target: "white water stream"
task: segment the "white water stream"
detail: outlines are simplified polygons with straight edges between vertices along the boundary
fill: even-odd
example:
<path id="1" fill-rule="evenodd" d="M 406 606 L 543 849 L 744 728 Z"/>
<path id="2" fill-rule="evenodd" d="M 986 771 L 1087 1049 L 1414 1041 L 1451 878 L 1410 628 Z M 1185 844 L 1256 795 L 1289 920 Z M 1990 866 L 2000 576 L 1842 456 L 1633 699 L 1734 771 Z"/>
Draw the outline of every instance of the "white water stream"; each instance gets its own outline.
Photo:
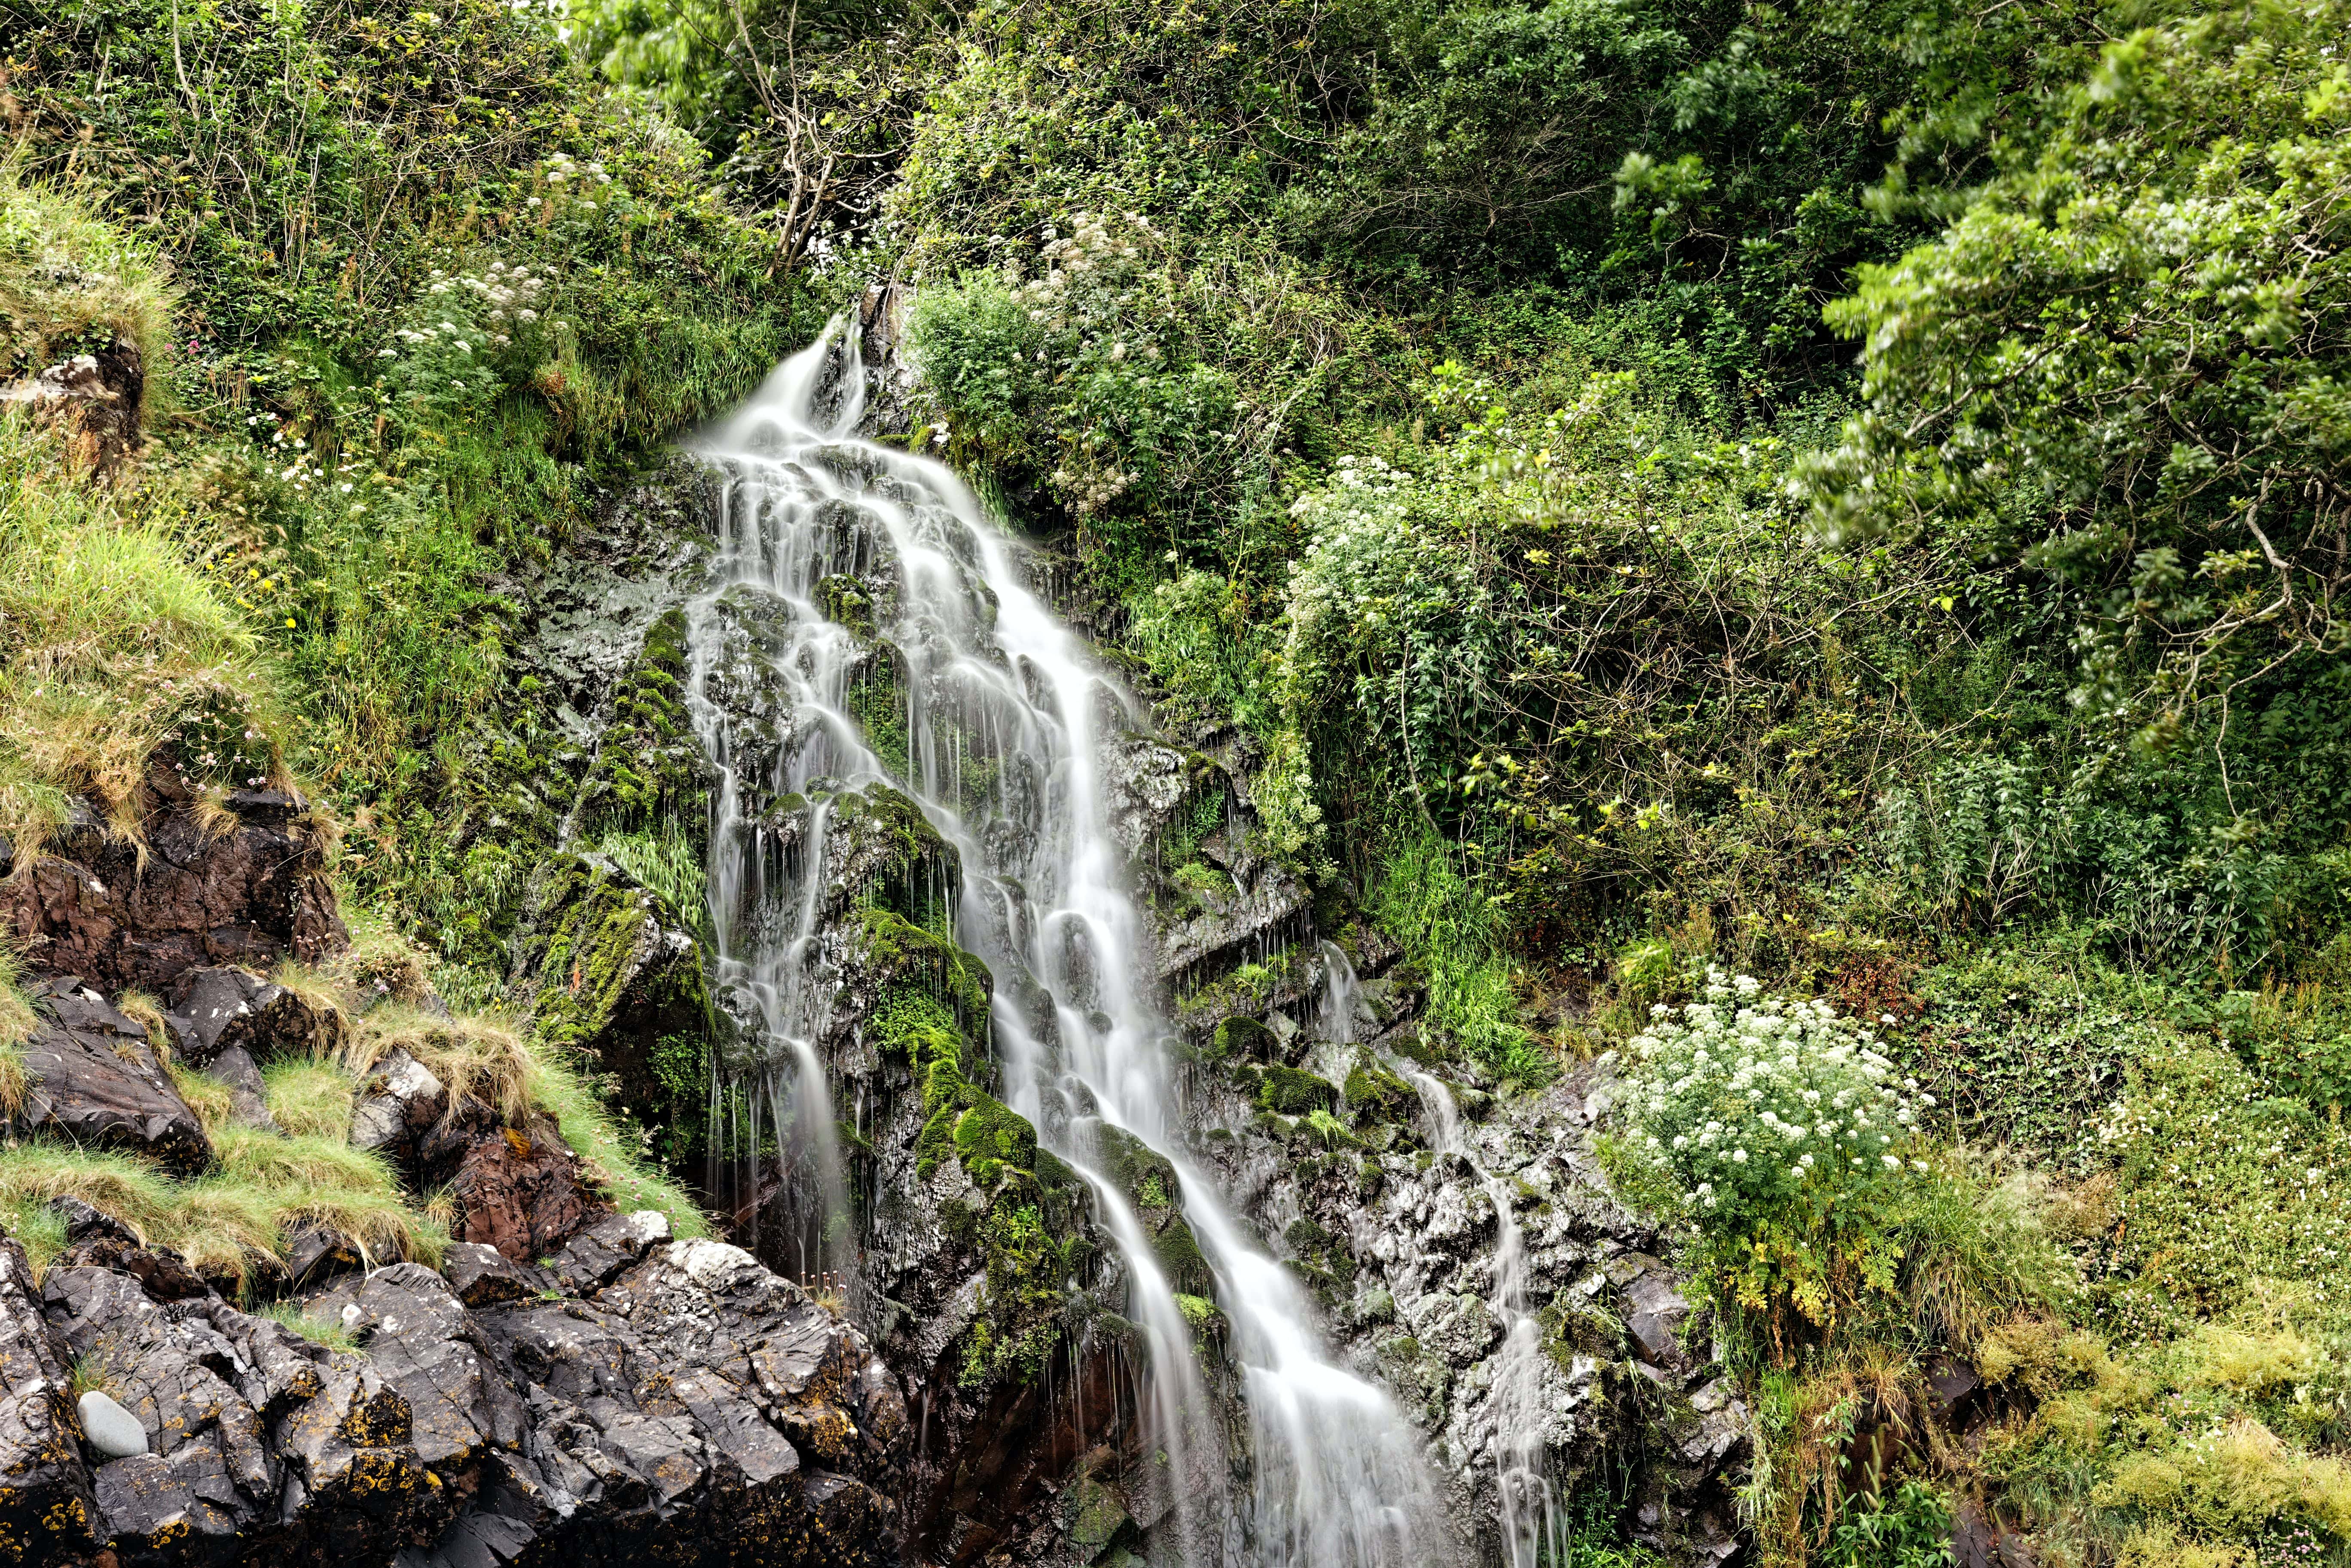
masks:
<path id="1" fill-rule="evenodd" d="M 1178 1527 L 1153 1551 L 1197 1568 L 1428 1568 L 1458 1555 L 1412 1431 L 1383 1391 L 1332 1361 L 1309 1293 L 1249 1236 L 1184 1150 L 1162 1019 L 1146 976 L 1146 936 L 1106 814 L 1097 744 L 1142 720 L 1136 706 L 1030 589 L 1020 554 L 945 465 L 856 438 L 865 392 L 854 329 L 836 325 L 699 445 L 724 479 L 717 528 L 724 582 L 689 608 L 690 705 L 707 753 L 721 770 L 708 873 L 720 987 L 756 1024 L 754 1051 L 713 1075 L 712 1123 L 754 1176 L 739 1200 L 787 1203 L 805 1271 L 854 1272 L 853 1228 L 838 1153 L 832 1098 L 816 1047 L 839 988 L 819 935 L 826 812 L 876 782 L 904 790 L 961 857 L 962 886 L 949 892 L 957 937 L 999 980 L 992 1020 L 1009 1102 L 1037 1125 L 1041 1142 L 1087 1175 L 1130 1281 L 1127 1314 L 1151 1343 L 1145 1411 Z M 1102 1167 L 1096 1127 L 1122 1128 L 1172 1162 L 1231 1332 L 1251 1429 L 1247 1452 L 1229 1453 L 1196 1362 L 1191 1331 L 1138 1219 Z M 898 649 L 903 761 L 855 717 L 871 648 L 824 613 L 825 578 L 838 572 L 897 580 L 877 607 L 878 634 Z M 785 687 L 753 712 L 719 699 L 748 624 Z M 1025 972 L 1050 995 L 1051 1019 L 1024 1018 L 1007 981 Z"/>
<path id="2" fill-rule="evenodd" d="M 1500 1320 L 1506 1336 L 1494 1356 L 1489 1410 L 1494 1428 L 1490 1459 L 1494 1468 L 1502 1542 L 1512 1568 L 1534 1568 L 1567 1561 L 1565 1523 L 1548 1469 L 1545 1449 L 1546 1413 L 1542 1406 L 1542 1330 L 1528 1303 L 1526 1248 L 1508 1183 L 1483 1168 L 1465 1134 L 1455 1096 L 1441 1080 L 1400 1062 L 1395 1064 L 1420 1096 L 1437 1154 L 1459 1156 L 1481 1183 L 1496 1212 L 1498 1230 L 1490 1307 Z"/>

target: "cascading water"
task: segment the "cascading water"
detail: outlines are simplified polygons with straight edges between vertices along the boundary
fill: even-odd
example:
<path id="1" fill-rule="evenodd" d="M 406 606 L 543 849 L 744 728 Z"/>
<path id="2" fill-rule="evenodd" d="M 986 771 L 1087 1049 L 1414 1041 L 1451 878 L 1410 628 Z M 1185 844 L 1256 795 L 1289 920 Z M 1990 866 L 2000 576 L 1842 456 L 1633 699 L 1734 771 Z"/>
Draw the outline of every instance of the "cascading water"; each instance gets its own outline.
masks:
<path id="1" fill-rule="evenodd" d="M 1415 1088 L 1428 1121 L 1433 1149 L 1440 1155 L 1458 1156 L 1476 1176 L 1492 1202 L 1498 1225 L 1490 1308 L 1501 1321 L 1505 1337 L 1493 1360 L 1489 1410 L 1494 1430 L 1491 1455 L 1499 1509 L 1499 1526 L 1511 1568 L 1533 1568 L 1567 1561 L 1564 1524 L 1545 1458 L 1547 1414 L 1542 1405 L 1542 1329 L 1528 1304 L 1526 1248 L 1507 1183 L 1489 1173 L 1479 1162 L 1465 1134 L 1455 1098 L 1443 1082 L 1400 1061 L 1393 1064 Z"/>
<path id="2" fill-rule="evenodd" d="M 957 941 L 989 965 L 999 981 L 991 1022 L 1007 1066 L 1008 1096 L 1050 1147 L 1085 1175 L 1124 1258 L 1129 1311 L 1149 1343 L 1145 1415 L 1176 1508 L 1176 1555 L 1198 1568 L 1424 1568 L 1456 1555 L 1411 1431 L 1383 1391 L 1332 1362 L 1306 1291 L 1249 1239 L 1180 1145 L 1163 1019 L 1144 981 L 1144 925 L 1126 889 L 1096 759 L 1097 745 L 1137 723 L 1137 710 L 1030 590 L 1019 555 L 948 468 L 855 438 L 865 392 L 854 330 L 835 324 L 701 444 L 723 478 L 718 530 L 722 581 L 690 608 L 690 705 L 718 773 L 709 881 L 719 983 L 747 1040 L 713 1072 L 712 1121 L 732 1158 L 713 1178 L 739 1202 L 776 1192 L 811 1269 L 854 1270 L 831 1096 L 814 1045 L 838 988 L 818 921 L 829 878 L 827 814 L 878 784 L 904 790 L 961 859 L 951 917 Z M 1228 1454 L 1195 1363 L 1189 1322 L 1103 1153 L 1119 1138 L 1134 1138 L 1171 1163 L 1231 1329 L 1252 1431 L 1246 1455 Z M 873 604 L 872 641 L 845 627 L 827 584 L 840 573 L 895 580 Z M 775 674 L 765 703 L 718 700 L 747 651 Z M 877 658 L 889 660 L 889 711 L 852 699 L 870 693 Z M 1039 988 L 1050 1005 L 1023 1009 L 1005 998 Z"/>

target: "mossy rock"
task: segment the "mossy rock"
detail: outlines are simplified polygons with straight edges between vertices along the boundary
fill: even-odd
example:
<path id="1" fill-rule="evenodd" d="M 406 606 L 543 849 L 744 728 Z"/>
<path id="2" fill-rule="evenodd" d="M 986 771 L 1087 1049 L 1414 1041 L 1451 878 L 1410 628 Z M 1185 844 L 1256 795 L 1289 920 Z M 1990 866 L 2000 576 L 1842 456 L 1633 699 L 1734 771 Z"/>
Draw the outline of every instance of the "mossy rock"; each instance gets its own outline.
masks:
<path id="1" fill-rule="evenodd" d="M 1385 1071 L 1367 1058 L 1359 1058 L 1346 1078 L 1343 1091 L 1345 1103 L 1360 1122 L 1385 1123 L 1405 1120 L 1413 1114 L 1419 1099 L 1407 1082 Z"/>
<path id="2" fill-rule="evenodd" d="M 1359 1267 L 1347 1241 L 1308 1218 L 1300 1218 L 1283 1231 L 1283 1239 L 1291 1254 L 1294 1266 L 1326 1305 L 1334 1305 L 1350 1294 Z"/>
<path id="3" fill-rule="evenodd" d="M 1271 1030 L 1257 1019 L 1244 1015 L 1234 1015 L 1224 1019 L 1217 1026 L 1211 1040 L 1211 1048 L 1219 1058 L 1229 1060 L 1269 1060 L 1277 1052 L 1279 1042 Z"/>
<path id="4" fill-rule="evenodd" d="M 635 662 L 615 685 L 606 725 L 573 808 L 574 833 L 590 835 L 603 827 L 637 828 L 659 821 L 700 821 L 703 814 L 704 760 L 684 701 L 689 659 L 685 615 L 682 607 L 674 607 L 652 622 Z"/>
<path id="5" fill-rule="evenodd" d="M 848 900 L 858 906 L 886 910 L 925 929 L 946 929 L 948 924 L 947 897 L 962 880 L 958 852 L 935 831 L 910 797 L 878 781 L 832 797 L 826 815 L 823 852 L 827 858 L 827 873 Z"/>
<path id="6" fill-rule="evenodd" d="M 1257 1096 L 1259 1108 L 1287 1116 L 1302 1116 L 1318 1110 L 1327 1113 L 1335 1108 L 1339 1099 L 1339 1088 L 1315 1074 L 1274 1062 L 1265 1068 Z"/>
<path id="7" fill-rule="evenodd" d="M 834 573 L 820 579 L 813 588 L 815 601 L 829 620 L 862 636 L 870 637 L 873 634 L 873 598 L 861 580 L 845 573 Z"/>
<path id="8" fill-rule="evenodd" d="M 1106 1124 L 1099 1128 L 1098 1138 L 1102 1174 L 1151 1224 L 1155 1216 L 1181 1207 L 1181 1183 L 1171 1162 L 1130 1134 Z"/>
<path id="9" fill-rule="evenodd" d="M 518 973 L 537 987 L 531 1019 L 539 1039 L 584 1054 L 597 1071 L 617 1079 L 616 1103 L 653 1130 L 664 1157 L 680 1157 L 697 1143 L 706 1103 L 713 1019 L 701 951 L 666 903 L 599 855 L 558 854 L 542 861 L 528 883 L 520 932 Z"/>
<path id="10" fill-rule="evenodd" d="M 994 1097 L 975 1090 L 953 1129 L 955 1152 L 974 1181 L 984 1187 L 995 1186 L 1008 1169 L 1033 1175 L 1038 1141 L 1034 1127 L 1027 1119 Z"/>
<path id="11" fill-rule="evenodd" d="M 1202 1296 L 1211 1293 L 1214 1278 L 1191 1228 L 1182 1218 L 1171 1218 L 1154 1238 L 1153 1248 L 1156 1262 L 1170 1287 L 1176 1292 Z"/>
<path id="12" fill-rule="evenodd" d="M 937 933 L 915 924 L 893 910 L 868 905 L 856 910 L 861 956 L 870 970 L 881 977 L 888 995 L 917 990 L 939 1000 L 946 1008 L 953 1027 L 969 1035 L 986 1027 L 994 984 L 992 974 L 982 961 Z"/>

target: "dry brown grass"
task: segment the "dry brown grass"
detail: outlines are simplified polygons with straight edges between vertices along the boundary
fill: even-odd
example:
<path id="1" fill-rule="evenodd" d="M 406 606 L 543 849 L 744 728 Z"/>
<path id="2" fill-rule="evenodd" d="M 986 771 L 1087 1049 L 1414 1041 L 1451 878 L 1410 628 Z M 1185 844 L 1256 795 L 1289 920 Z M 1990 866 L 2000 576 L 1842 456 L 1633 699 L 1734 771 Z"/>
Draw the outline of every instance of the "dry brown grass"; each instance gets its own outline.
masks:
<path id="1" fill-rule="evenodd" d="M 20 984 L 21 961 L 14 950 L 0 945 L 0 1114 L 13 1117 L 22 1107 L 31 1084 L 24 1065 L 21 1047 L 37 1027 L 38 1017 Z"/>
<path id="2" fill-rule="evenodd" d="M 196 1117 L 209 1138 L 232 1123 L 235 1109 L 233 1093 L 230 1085 L 204 1072 L 187 1067 L 175 1059 L 167 1059 L 164 1065 L 176 1091 Z"/>
<path id="3" fill-rule="evenodd" d="M 532 1109 L 533 1057 L 515 1019 L 486 1015 L 444 1017 L 413 1006 L 385 1004 L 366 1017 L 342 1057 L 353 1073 L 362 1078 L 392 1049 L 404 1049 L 438 1079 L 449 1093 L 451 1109 L 468 1097 L 489 1105 L 509 1123 L 520 1123 Z"/>

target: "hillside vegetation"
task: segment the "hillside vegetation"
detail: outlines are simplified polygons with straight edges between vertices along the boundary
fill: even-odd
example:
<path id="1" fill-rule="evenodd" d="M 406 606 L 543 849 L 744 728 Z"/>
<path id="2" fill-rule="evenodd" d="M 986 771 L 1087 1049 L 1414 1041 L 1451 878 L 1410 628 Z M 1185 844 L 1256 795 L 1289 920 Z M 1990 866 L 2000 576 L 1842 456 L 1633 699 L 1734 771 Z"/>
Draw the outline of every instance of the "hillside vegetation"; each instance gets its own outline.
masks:
<path id="1" fill-rule="evenodd" d="M 0 418 L 0 833 L 34 842 L 89 798 L 135 833 L 136 782 L 159 747 L 211 758 L 204 782 L 300 780 L 340 818 L 345 897 L 423 946 L 455 999 L 499 998 L 516 867 L 482 837 L 500 737 L 525 722 L 498 576 L 553 557 L 603 494 L 751 384 L 872 279 L 913 285 L 919 430 L 1025 530 L 1075 540 L 1125 659 L 1171 723 L 1236 727 L 1266 835 L 1332 907 L 1377 916 L 1427 981 L 1429 1046 L 1520 1090 L 1618 1053 L 1612 1167 L 1625 1193 L 1674 1218 L 1763 1423 L 1746 1519 L 1767 1563 L 1930 1561 L 1954 1508 L 2000 1517 L 2052 1564 L 2231 1568 L 2351 1556 L 2345 1102 L 2351 1092 L 2351 660 L 2335 604 L 2351 573 L 2351 65 L 2341 4 L 1677 5 L 1635 0 L 891 4 L 891 0 L 574 0 L 570 7 L 0 3 L 0 306 L 10 380 L 120 340 L 145 361 L 147 444 L 134 481 L 91 488 L 16 413 Z M 1847 1114 L 1900 1094 L 1864 1166 L 1675 1158 L 1779 1072 Z M 9 1165 L 5 1202 L 112 1181 L 164 1236 L 285 1222 L 123 1171 Z M 2001 1412 L 1980 1446 L 1953 1446 L 1926 1418 L 1928 1369 L 1948 1352 L 1978 1368 Z M 587 1083 L 543 1092 L 627 1161 Z M 366 1233 L 429 1255 L 433 1217 L 389 1209 Z"/>

